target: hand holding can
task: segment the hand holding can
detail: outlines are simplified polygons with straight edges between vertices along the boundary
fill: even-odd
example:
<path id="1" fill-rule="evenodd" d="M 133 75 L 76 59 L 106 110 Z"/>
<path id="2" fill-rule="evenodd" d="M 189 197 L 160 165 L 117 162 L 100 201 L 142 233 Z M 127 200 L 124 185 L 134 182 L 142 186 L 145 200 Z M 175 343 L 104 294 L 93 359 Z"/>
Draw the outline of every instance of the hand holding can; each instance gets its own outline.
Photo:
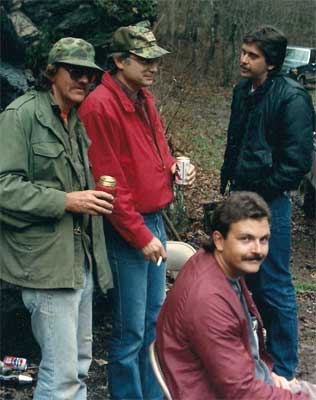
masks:
<path id="1" fill-rule="evenodd" d="M 190 163 L 190 159 L 187 157 L 182 156 L 176 158 L 176 165 L 175 180 L 176 184 L 181 185 L 186 185 L 188 184 L 187 179 L 187 175 L 191 164 Z"/>
<path id="2" fill-rule="evenodd" d="M 100 176 L 100 178 L 98 180 L 98 184 L 103 187 L 105 191 L 110 194 L 114 197 L 116 196 L 116 179 L 113 177 L 103 175 L 105 176 Z"/>

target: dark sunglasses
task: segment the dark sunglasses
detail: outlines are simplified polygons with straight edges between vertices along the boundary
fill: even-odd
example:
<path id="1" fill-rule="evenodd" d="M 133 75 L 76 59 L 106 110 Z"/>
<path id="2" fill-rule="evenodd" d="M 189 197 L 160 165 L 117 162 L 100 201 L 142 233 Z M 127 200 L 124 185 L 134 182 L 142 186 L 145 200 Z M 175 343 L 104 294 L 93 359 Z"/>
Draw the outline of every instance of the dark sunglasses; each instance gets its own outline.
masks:
<path id="1" fill-rule="evenodd" d="M 77 81 L 85 75 L 89 82 L 90 82 L 95 79 L 97 71 L 92 68 L 85 67 L 61 63 L 60 66 L 66 70 L 69 74 L 71 78 L 71 79 Z"/>
<path id="2" fill-rule="evenodd" d="M 131 54 L 128 56 L 140 64 L 141 64 L 146 66 L 160 63 L 160 58 L 156 58 L 148 59 Z"/>

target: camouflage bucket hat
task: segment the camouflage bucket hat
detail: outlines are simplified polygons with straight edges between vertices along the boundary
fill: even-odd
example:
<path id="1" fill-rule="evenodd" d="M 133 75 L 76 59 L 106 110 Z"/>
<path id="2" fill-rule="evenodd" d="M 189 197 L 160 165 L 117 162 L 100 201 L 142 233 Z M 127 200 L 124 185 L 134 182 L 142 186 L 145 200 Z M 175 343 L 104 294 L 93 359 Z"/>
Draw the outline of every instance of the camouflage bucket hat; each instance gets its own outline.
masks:
<path id="1" fill-rule="evenodd" d="M 144 21 L 137 24 L 133 26 L 122 27 L 115 31 L 112 38 L 111 52 L 129 52 L 143 58 L 150 59 L 157 58 L 169 53 L 170 52 L 162 48 L 157 45 L 156 39 L 153 33 L 149 28 L 150 24 L 148 21 Z"/>
<path id="2" fill-rule="evenodd" d="M 48 63 L 50 64 L 58 62 L 87 67 L 97 69 L 103 71 L 102 69 L 95 64 L 95 51 L 93 46 L 85 40 L 77 38 L 67 37 L 68 38 L 63 38 L 56 42 L 50 51 L 48 55 Z"/>

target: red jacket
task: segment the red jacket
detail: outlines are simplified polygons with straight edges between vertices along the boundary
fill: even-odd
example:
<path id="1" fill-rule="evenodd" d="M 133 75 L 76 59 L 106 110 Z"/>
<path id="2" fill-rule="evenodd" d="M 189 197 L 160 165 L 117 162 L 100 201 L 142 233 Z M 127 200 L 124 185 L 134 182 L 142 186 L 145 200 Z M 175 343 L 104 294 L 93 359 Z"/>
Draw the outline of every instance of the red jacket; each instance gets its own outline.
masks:
<path id="1" fill-rule="evenodd" d="M 173 399 L 178 400 L 287 400 L 293 399 L 308 400 L 304 394 L 293 394 L 289 391 L 270 386 L 255 378 L 255 365 L 251 354 L 246 317 L 241 302 L 211 253 L 201 250 L 188 261 L 181 271 L 161 310 L 157 324 L 157 351 L 164 374 Z M 263 347 L 263 340 L 261 320 L 253 301 L 242 280 L 243 291 L 251 314 L 257 317 L 260 327 L 258 331 L 260 352 L 261 358 L 271 365 Z"/>
<path id="2" fill-rule="evenodd" d="M 141 213 L 150 213 L 159 211 L 168 205 L 173 199 L 171 166 L 175 161 L 171 156 L 165 139 L 163 125 L 154 104 L 154 97 L 145 89 L 141 89 L 150 123 L 152 129 L 140 119 L 135 110 L 133 103 L 116 83 L 109 74 L 105 73 L 102 79 L 102 83 L 89 95 L 80 107 L 79 115 L 85 126 L 92 143 L 88 153 L 96 183 L 101 175 L 109 175 L 115 177 L 117 181 L 117 190 L 114 211 L 108 218 L 120 235 L 134 247 L 141 249 L 151 241 L 153 235 L 145 225 Z M 154 142 L 153 135 L 154 134 L 159 153 Z M 101 186 L 96 185 L 98 190 L 103 190 Z"/>

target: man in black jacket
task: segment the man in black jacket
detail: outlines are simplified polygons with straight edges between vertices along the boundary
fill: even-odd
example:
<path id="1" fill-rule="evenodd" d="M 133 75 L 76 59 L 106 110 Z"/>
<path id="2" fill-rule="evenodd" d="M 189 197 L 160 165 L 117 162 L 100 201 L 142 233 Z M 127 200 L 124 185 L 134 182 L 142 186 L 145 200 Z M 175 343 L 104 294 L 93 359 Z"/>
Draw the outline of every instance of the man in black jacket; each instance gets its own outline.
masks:
<path id="1" fill-rule="evenodd" d="M 290 380 L 295 376 L 297 364 L 297 310 L 295 293 L 291 279 L 290 266 L 291 231 L 291 204 L 288 192 L 297 188 L 301 180 L 311 167 L 313 116 L 313 109 L 310 97 L 302 86 L 279 73 L 286 53 L 287 40 L 283 33 L 270 26 L 264 26 L 246 35 L 243 40 L 240 59 L 240 74 L 243 79 L 234 88 L 226 151 L 221 172 L 221 191 L 223 195 L 229 182 L 229 191 L 247 190 L 257 192 L 267 201 L 272 213 L 270 248 L 268 256 L 259 272 L 247 280 L 248 286 L 261 313 L 267 332 L 267 345 L 274 362 L 274 372 Z"/>

